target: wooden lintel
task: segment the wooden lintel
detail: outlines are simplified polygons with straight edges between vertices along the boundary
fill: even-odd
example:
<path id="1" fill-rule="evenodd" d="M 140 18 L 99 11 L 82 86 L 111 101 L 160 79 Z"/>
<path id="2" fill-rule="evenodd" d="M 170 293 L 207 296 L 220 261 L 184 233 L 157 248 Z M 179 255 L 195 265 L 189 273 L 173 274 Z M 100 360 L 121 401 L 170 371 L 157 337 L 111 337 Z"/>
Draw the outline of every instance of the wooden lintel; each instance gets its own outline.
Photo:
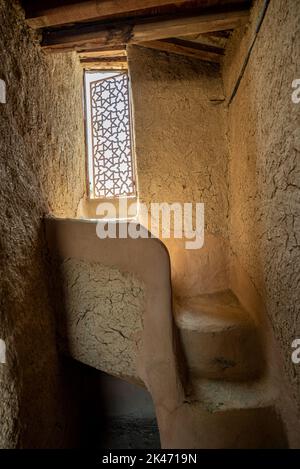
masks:
<path id="1" fill-rule="evenodd" d="M 80 58 L 80 61 L 83 63 L 96 62 L 122 62 L 127 63 L 127 58 L 125 57 L 119 56 L 121 57 L 109 57 L 93 58 L 95 57 L 89 58 Z"/>
<path id="2" fill-rule="evenodd" d="M 80 61 L 82 67 L 86 70 L 125 70 L 129 67 L 127 61 L 109 61 L 97 60 L 93 61 L 91 60 L 89 61 Z"/>
<path id="3" fill-rule="evenodd" d="M 105 58 L 126 57 L 126 50 L 124 47 L 123 49 L 107 50 L 101 50 L 87 51 L 79 52 L 78 54 L 81 59 L 85 59 L 94 58 L 92 59 L 99 58 Z"/>
<path id="4" fill-rule="evenodd" d="M 129 24 L 125 22 L 117 24 L 107 24 L 99 23 L 82 25 L 78 28 L 75 26 L 71 28 L 55 30 L 49 30 L 44 33 L 42 44 L 45 50 L 62 51 L 73 49 L 78 50 L 90 49 L 97 47 L 113 46 L 152 41 L 173 37 L 215 31 L 233 29 L 244 24 L 248 21 L 249 13 L 249 9 L 227 12 L 213 13 L 167 20 L 150 21 L 141 23 Z"/>

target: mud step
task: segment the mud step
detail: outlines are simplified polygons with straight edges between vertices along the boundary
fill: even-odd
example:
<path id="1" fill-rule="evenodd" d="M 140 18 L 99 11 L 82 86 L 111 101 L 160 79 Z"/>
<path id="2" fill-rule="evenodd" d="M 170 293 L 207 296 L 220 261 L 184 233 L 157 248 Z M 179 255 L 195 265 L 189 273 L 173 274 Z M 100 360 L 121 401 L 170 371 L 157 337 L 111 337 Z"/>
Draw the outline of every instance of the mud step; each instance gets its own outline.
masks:
<path id="1" fill-rule="evenodd" d="M 202 407 L 211 412 L 216 412 L 228 410 L 253 409 L 273 406 L 278 396 L 275 388 L 271 386 L 267 381 L 262 380 L 247 382 L 234 382 L 217 380 L 201 379 L 195 379 L 191 384 L 187 397 L 192 402 L 198 402 Z"/>
<path id="2" fill-rule="evenodd" d="M 178 425 L 176 417 L 171 424 L 172 430 L 180 442 L 180 447 L 201 449 L 230 448 L 238 449 L 247 448 L 287 448 L 288 446 L 281 418 L 276 412 L 275 403 L 278 396 L 276 389 L 266 380 L 259 380 L 252 383 L 203 379 L 194 379 L 191 384 L 190 394 L 186 395 L 185 403 L 181 411 L 185 413 L 185 425 L 183 429 Z"/>
<path id="3" fill-rule="evenodd" d="M 243 309 L 238 300 L 231 291 L 226 291 L 189 298 L 183 298 L 175 300 L 174 314 L 176 324 L 179 330 L 180 338 L 187 365 L 191 379 L 198 377 L 225 380 L 235 380 L 240 381 L 254 379 L 260 376 L 264 364 L 262 351 L 257 329 L 249 314 Z"/>
<path id="4" fill-rule="evenodd" d="M 230 410 L 221 410 L 217 412 L 210 412 L 197 403 L 186 404 L 185 408 L 181 411 L 185 413 L 185 425 L 180 424 L 180 420 L 175 418 L 170 421 L 169 431 L 171 435 L 168 442 L 170 447 L 174 448 L 203 449 L 214 449 L 219 448 L 231 449 L 286 448 L 288 445 L 281 420 L 273 407 L 265 407 Z M 172 442 L 172 434 L 177 436 Z"/>

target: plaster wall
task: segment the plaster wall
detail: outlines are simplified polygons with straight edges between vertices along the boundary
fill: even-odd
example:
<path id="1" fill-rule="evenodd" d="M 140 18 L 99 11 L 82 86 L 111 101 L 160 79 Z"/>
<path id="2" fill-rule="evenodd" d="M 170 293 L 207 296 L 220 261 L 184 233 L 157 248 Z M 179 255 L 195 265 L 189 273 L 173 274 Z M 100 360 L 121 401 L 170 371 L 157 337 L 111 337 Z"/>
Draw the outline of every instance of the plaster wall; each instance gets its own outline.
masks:
<path id="1" fill-rule="evenodd" d="M 65 432 L 64 405 L 60 369 L 55 346 L 54 324 L 48 283 L 49 279 L 42 221 L 43 215 L 74 216 L 78 203 L 84 192 L 84 143 L 82 119 L 82 71 L 75 55 L 45 56 L 25 23 L 22 10 L 16 1 L 0 0 L 0 77 L 7 84 L 7 104 L 0 104 L 0 234 L 1 270 L 0 279 L 1 301 L 0 336 L 7 344 L 7 363 L 0 365 L 0 447 L 60 447 L 63 443 Z"/>
<path id="2" fill-rule="evenodd" d="M 172 267 L 172 283 L 177 295 L 184 296 L 225 289 L 227 287 L 226 254 L 228 210 L 228 156 L 225 127 L 226 111 L 221 76 L 218 67 L 195 60 L 164 53 L 136 46 L 129 46 L 128 51 L 129 71 L 131 80 L 135 134 L 135 143 L 139 201 L 149 206 L 151 202 L 168 203 L 201 202 L 205 204 L 205 244 L 203 249 L 188 251 L 180 240 L 164 241 L 170 252 Z"/>
<path id="3" fill-rule="evenodd" d="M 247 274 L 256 292 L 262 300 L 279 348 L 285 372 L 291 387 L 291 392 L 285 391 L 283 399 L 287 404 L 289 393 L 294 399 L 292 413 L 299 416 L 300 367 L 291 363 L 292 341 L 300 336 L 299 309 L 299 275 L 300 189 L 299 185 L 300 169 L 300 105 L 292 102 L 292 81 L 299 77 L 300 49 L 300 3 L 293 0 L 272 0 L 269 6 L 236 95 L 229 107 L 229 183 L 230 187 L 229 214 L 230 249 L 232 265 L 238 261 L 241 270 Z M 229 44 L 223 68 L 224 84 L 227 97 L 231 95 L 257 22 L 259 12 L 263 2 L 256 2 L 249 26 L 245 29 L 234 32 Z M 293 445 L 300 444 L 296 441 L 299 430 L 291 428 L 292 420 L 287 418 Z M 268 360 L 279 366 L 279 360 L 273 350 Z M 235 287 L 237 277 L 232 281 Z"/>
<path id="4" fill-rule="evenodd" d="M 279 346 L 296 405 L 300 385 L 298 368 L 291 361 L 291 341 L 299 335 L 299 273 L 297 267 L 299 263 L 299 107 L 291 101 L 291 84 L 299 72 L 299 4 L 294 1 L 272 0 L 240 86 L 227 114 L 225 96 L 230 96 L 256 23 L 254 18 L 248 29 L 233 34 L 223 68 L 225 95 L 219 69 L 213 66 L 133 46 L 128 49 L 134 111 L 139 200 L 148 205 L 152 202 L 204 202 L 206 223 L 205 244 L 202 250 L 187 252 L 179 241 L 167 244 L 171 255 L 173 288 L 178 296 L 206 293 L 227 288 L 229 281 L 228 260 L 237 260 L 248 281 L 266 309 Z M 0 222 L 1 226 L 1 307 L 0 338 L 7 342 L 7 364 L 0 364 L 0 447 L 57 447 L 63 444 L 66 428 L 61 370 L 55 347 L 55 336 L 42 217 L 47 214 L 74 218 L 78 203 L 84 194 L 84 160 L 81 89 L 82 73 L 75 55 L 44 56 L 27 28 L 17 3 L 0 0 L 0 78 L 7 82 L 7 105 L 0 104 L 1 174 Z M 111 334 L 117 356 L 121 357 L 117 373 L 133 379 L 137 374 L 134 363 L 136 337 L 142 329 L 143 287 L 139 280 L 114 268 L 93 264 L 94 251 L 87 262 L 67 255 L 62 267 L 63 277 L 70 295 L 66 300 L 71 320 L 66 326 L 79 332 L 80 353 L 84 353 L 87 330 L 92 340 L 95 328 L 101 336 L 101 368 L 111 373 L 113 361 L 105 338 Z M 120 331 L 117 319 L 129 311 L 132 322 Z M 172 322 L 168 299 L 166 329 L 172 342 Z M 95 302 L 98 294 L 101 301 L 101 322 Z M 91 365 L 96 367 L 100 360 L 95 354 Z M 154 334 L 162 328 L 160 316 Z M 86 362 L 85 356 L 78 355 L 78 359 Z M 232 288 L 238 286 L 232 276 Z M 229 156 L 227 145 L 227 130 L 229 138 Z M 175 388 L 171 379 L 168 388 Z"/>
<path id="5" fill-rule="evenodd" d="M 60 285 L 62 289 L 64 307 L 59 309 L 60 334 L 65 351 L 80 362 L 127 380 L 141 382 L 138 376 L 136 364 L 137 346 L 142 329 L 144 306 L 144 285 L 135 275 L 127 273 L 122 273 L 119 269 L 79 259 L 68 258 L 60 264 Z"/>

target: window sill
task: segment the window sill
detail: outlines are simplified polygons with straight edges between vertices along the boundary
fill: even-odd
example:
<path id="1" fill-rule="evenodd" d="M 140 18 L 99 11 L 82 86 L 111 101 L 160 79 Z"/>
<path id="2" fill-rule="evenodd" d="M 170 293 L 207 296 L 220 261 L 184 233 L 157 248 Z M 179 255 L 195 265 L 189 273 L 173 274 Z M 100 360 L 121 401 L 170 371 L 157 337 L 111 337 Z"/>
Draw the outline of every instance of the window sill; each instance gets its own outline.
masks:
<path id="1" fill-rule="evenodd" d="M 103 218 L 103 215 L 97 214 L 97 209 L 100 204 L 105 204 L 110 203 L 114 208 L 114 216 L 110 218 L 119 220 L 120 219 L 128 219 L 128 220 L 136 218 L 137 214 L 137 196 L 129 196 L 131 197 L 120 198 L 109 198 L 99 199 L 83 198 L 79 203 L 77 211 L 77 218 L 94 219 L 98 219 Z M 126 212 L 126 201 L 128 210 Z M 128 217 L 128 211 L 130 214 Z M 132 205 L 135 204 L 135 206 Z"/>

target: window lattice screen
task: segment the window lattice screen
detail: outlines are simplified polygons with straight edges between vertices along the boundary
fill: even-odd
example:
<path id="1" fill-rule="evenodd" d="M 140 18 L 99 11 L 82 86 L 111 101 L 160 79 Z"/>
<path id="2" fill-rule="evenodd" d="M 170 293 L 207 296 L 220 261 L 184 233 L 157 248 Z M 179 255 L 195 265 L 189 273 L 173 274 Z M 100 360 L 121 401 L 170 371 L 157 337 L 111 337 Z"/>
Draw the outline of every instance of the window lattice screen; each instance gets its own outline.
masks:
<path id="1" fill-rule="evenodd" d="M 132 195 L 134 192 L 134 183 L 132 161 L 132 142 L 130 118 L 129 91 L 128 75 L 124 73 L 113 77 L 102 80 L 91 82 L 90 86 L 91 106 L 92 155 L 93 157 L 93 175 L 94 197 L 115 197 Z"/>

